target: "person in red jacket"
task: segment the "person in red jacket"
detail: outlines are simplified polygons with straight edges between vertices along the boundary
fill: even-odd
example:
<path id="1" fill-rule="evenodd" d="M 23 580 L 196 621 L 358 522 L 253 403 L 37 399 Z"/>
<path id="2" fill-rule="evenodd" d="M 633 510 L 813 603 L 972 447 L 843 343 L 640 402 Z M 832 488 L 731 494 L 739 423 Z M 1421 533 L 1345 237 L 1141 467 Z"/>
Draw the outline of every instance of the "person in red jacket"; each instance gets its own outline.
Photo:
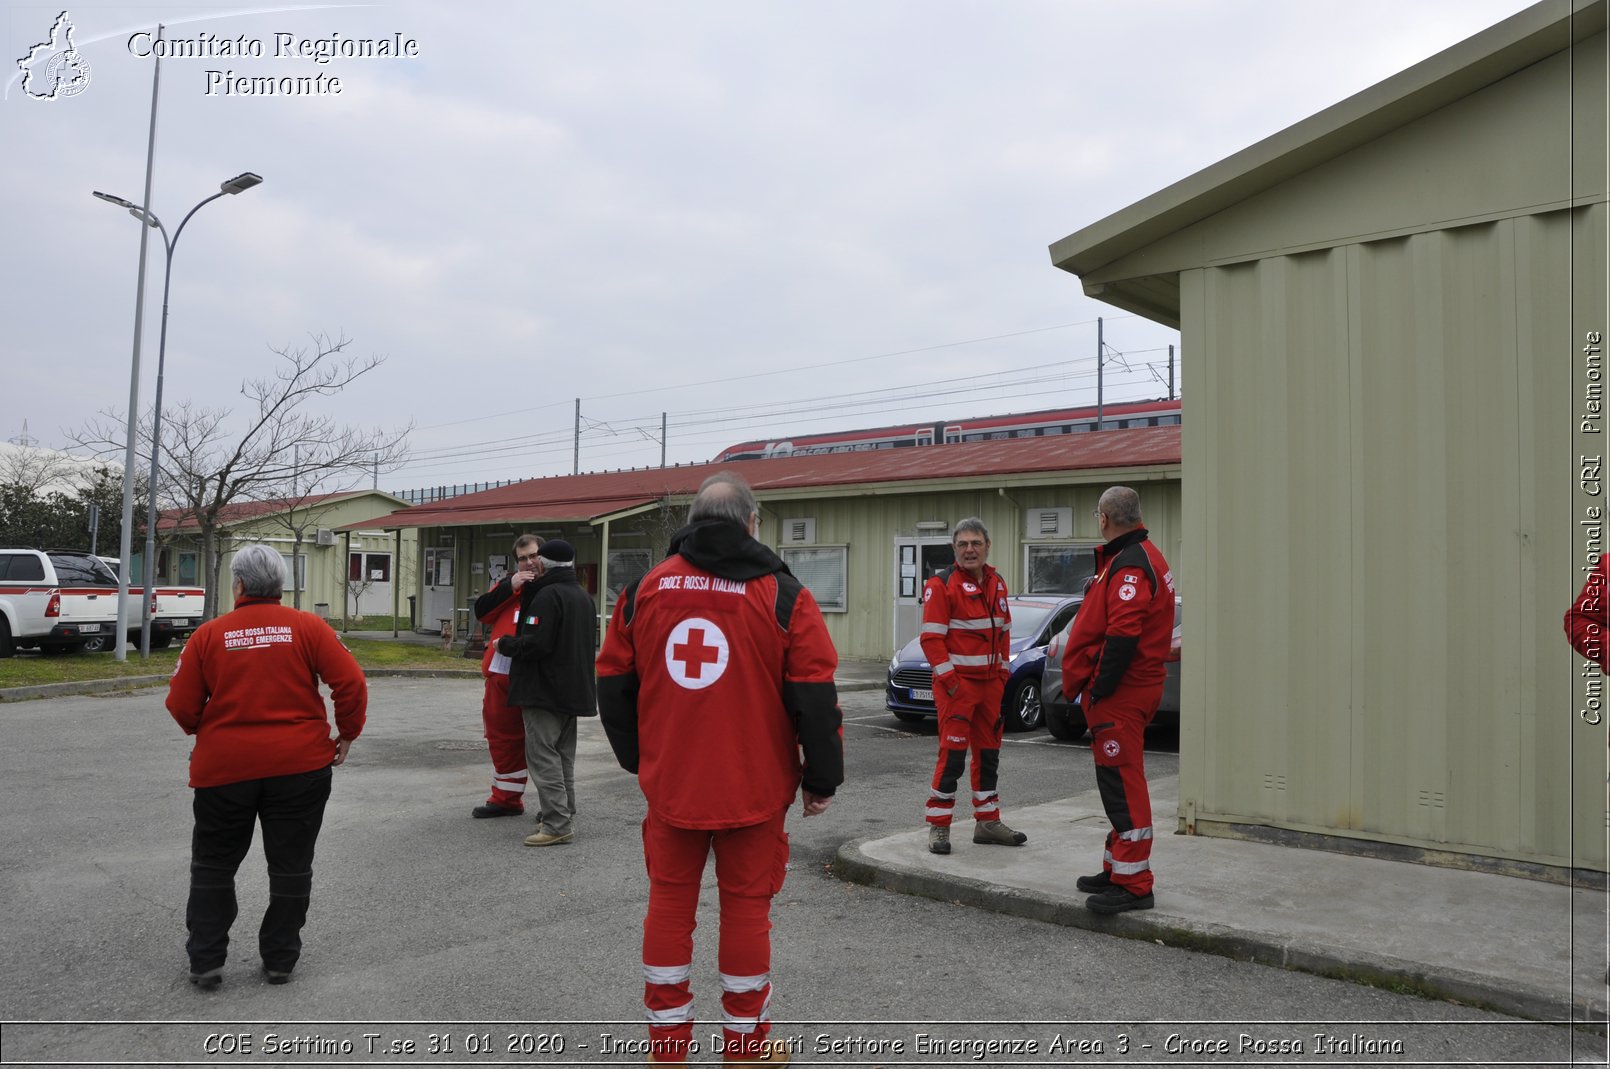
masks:
<path id="1" fill-rule="evenodd" d="M 813 596 L 772 551 L 755 539 L 760 517 L 752 492 L 739 477 L 724 472 L 706 479 L 689 511 L 689 523 L 672 538 L 670 556 L 621 594 L 597 660 L 599 712 L 620 766 L 637 775 L 648 806 L 642 834 L 650 886 L 642 957 L 652 1062 L 684 1064 L 695 1023 L 690 983 L 696 910 L 706 858 L 714 847 L 720 902 L 718 965 L 722 989 L 724 1062 L 788 1062 L 787 1045 L 770 1040 L 770 903 L 783 884 L 789 851 L 784 817 L 801 788 L 805 817 L 825 812 L 843 778 L 842 731 L 834 678 L 838 659 Z"/>
<path id="2" fill-rule="evenodd" d="M 920 644 L 932 668 L 934 697 L 938 714 L 939 752 L 925 811 L 931 853 L 950 853 L 949 833 L 961 771 L 972 749 L 971 780 L 975 844 L 1021 846 L 1028 837 L 1001 822 L 998 789 L 998 767 L 1003 728 L 1001 700 L 1010 669 L 1010 614 L 1006 584 L 987 560 L 991 540 L 981 519 L 972 516 L 957 523 L 952 536 L 955 564 L 928 578 L 923 591 L 923 619 Z"/>
<path id="3" fill-rule="evenodd" d="M 524 812 L 523 795 L 528 782 L 522 709 L 508 701 L 510 658 L 497 652 L 497 641 L 516 632 L 522 586 L 536 578 L 536 561 L 542 541 L 539 535 L 523 534 L 513 543 L 517 570 L 500 578 L 474 604 L 476 618 L 491 628 L 483 658 L 483 724 L 494 771 L 491 793 L 486 802 L 471 811 L 475 819 L 519 815 Z"/>
<path id="4" fill-rule="evenodd" d="M 1603 670 L 1610 670 L 1610 577 L 1607 573 L 1607 557 L 1601 556 L 1586 580 L 1576 600 L 1564 616 L 1564 627 L 1573 648 L 1584 657 L 1594 662 Z"/>
<path id="5" fill-rule="evenodd" d="M 1154 907 L 1150 859 L 1153 830 L 1149 791 L 1144 772 L 1144 732 L 1161 700 L 1173 628 L 1175 593 L 1170 567 L 1142 524 L 1139 496 L 1133 489 L 1114 485 L 1100 496 L 1096 516 L 1104 545 L 1095 551 L 1097 572 L 1074 619 L 1063 658 L 1065 693 L 1078 696 L 1091 731 L 1098 787 L 1111 828 L 1107 836 L 1102 873 L 1077 879 L 1076 888 L 1089 894 L 1086 907 L 1101 914 Z"/>
<path id="6" fill-rule="evenodd" d="M 194 789 L 191 883 L 186 915 L 191 982 L 206 990 L 220 985 L 231 926 L 237 912 L 234 878 L 260 821 L 269 879 L 269 904 L 258 935 L 262 967 L 269 983 L 285 983 L 299 960 L 311 889 L 314 848 L 331 788 L 331 767 L 342 764 L 366 723 L 367 689 L 362 670 L 328 624 L 316 616 L 280 605 L 286 571 L 281 555 L 263 544 L 250 544 L 237 551 L 231 563 L 235 610 L 201 625 L 187 641 L 170 682 L 166 706 L 179 726 L 196 740 L 190 759 L 189 785 Z M 321 679 L 331 690 L 335 708 L 334 739 L 319 686 Z"/>

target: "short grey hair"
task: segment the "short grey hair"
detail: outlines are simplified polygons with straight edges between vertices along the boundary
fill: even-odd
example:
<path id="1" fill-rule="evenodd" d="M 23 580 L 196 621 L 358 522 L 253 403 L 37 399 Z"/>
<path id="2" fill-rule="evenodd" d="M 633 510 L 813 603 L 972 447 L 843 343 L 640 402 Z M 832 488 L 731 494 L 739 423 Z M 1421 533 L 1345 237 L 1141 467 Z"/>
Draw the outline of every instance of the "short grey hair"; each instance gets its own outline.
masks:
<path id="1" fill-rule="evenodd" d="M 953 543 L 959 535 L 965 532 L 974 532 L 980 535 L 986 543 L 990 541 L 989 533 L 981 518 L 974 516 L 965 518 L 957 522 L 952 532 L 951 539 Z"/>
<path id="2" fill-rule="evenodd" d="M 758 505 L 749 484 L 739 475 L 729 472 L 720 472 L 704 480 L 689 510 L 688 523 L 706 520 L 719 520 L 733 523 L 747 529 L 751 518 L 758 513 Z"/>
<path id="3" fill-rule="evenodd" d="M 542 556 L 539 549 L 538 559 L 543 565 L 545 569 L 566 568 L 574 566 L 574 561 L 555 561 Z"/>
<path id="4" fill-rule="evenodd" d="M 1136 527 L 1142 523 L 1139 494 L 1134 490 L 1124 486 L 1113 486 L 1103 492 L 1098 502 L 1098 510 L 1106 515 L 1110 522 L 1120 527 Z"/>
<path id="5" fill-rule="evenodd" d="M 245 596 L 279 598 L 283 596 L 286 574 L 284 560 L 280 553 L 261 543 L 255 543 L 243 547 L 235 553 L 231 561 L 230 570 L 233 579 L 241 583 Z"/>

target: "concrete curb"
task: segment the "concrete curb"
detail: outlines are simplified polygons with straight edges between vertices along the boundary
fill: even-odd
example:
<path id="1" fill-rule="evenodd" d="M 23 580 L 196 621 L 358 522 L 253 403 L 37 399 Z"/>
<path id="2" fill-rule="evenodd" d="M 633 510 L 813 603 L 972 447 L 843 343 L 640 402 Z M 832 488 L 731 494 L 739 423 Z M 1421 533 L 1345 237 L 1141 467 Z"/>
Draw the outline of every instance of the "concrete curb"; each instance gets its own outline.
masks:
<path id="1" fill-rule="evenodd" d="M 861 847 L 872 839 L 858 839 L 840 846 L 831 868 L 836 876 L 849 882 L 1119 937 L 1145 941 L 1449 1001 L 1533 1020 L 1559 1022 L 1562 1006 L 1558 995 L 1499 978 L 1453 969 L 1429 971 L 1423 963 L 1318 944 L 1303 945 L 1209 923 L 1195 923 L 1144 911 L 1105 916 L 1085 910 L 1081 899 L 1059 897 L 955 874 L 943 874 L 869 857 Z M 1571 1006 L 1573 1021 L 1603 1026 L 1604 1004 L 1576 995 Z"/>

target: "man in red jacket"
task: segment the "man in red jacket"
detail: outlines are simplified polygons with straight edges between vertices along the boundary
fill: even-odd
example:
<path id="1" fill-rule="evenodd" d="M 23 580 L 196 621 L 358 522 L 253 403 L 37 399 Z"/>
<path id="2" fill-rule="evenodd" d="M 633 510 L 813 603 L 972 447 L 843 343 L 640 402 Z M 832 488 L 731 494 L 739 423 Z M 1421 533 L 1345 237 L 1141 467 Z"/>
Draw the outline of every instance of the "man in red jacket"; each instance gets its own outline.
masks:
<path id="1" fill-rule="evenodd" d="M 513 543 L 517 570 L 500 578 L 473 605 L 477 619 L 491 627 L 483 657 L 483 723 L 494 771 L 491 793 L 486 802 L 472 810 L 472 816 L 479 819 L 523 814 L 523 796 L 528 781 L 522 709 L 508 701 L 511 659 L 497 651 L 498 640 L 516 633 L 522 587 L 536 578 L 536 562 L 543 539 L 533 534 L 523 534 Z"/>
<path id="2" fill-rule="evenodd" d="M 783 883 L 789 853 L 784 816 L 801 787 L 805 817 L 825 812 L 843 777 L 841 719 L 834 682 L 837 657 L 815 600 L 773 552 L 756 540 L 760 514 L 744 480 L 723 472 L 705 481 L 689 511 L 689 524 L 672 538 L 670 556 L 624 592 L 614 610 L 597 664 L 599 710 L 620 766 L 637 775 L 648 806 L 643 835 L 650 890 L 642 947 L 651 1062 L 684 1064 L 694 1024 L 690 979 L 696 909 L 706 858 L 714 847 L 720 902 L 718 965 L 722 989 L 724 1062 L 788 1062 L 788 1047 L 766 1039 L 770 1028 L 770 902 Z"/>
<path id="3" fill-rule="evenodd" d="M 1098 787 L 1112 830 L 1108 833 L 1102 873 L 1077 879 L 1076 888 L 1091 894 L 1086 904 L 1093 912 L 1110 913 L 1154 907 L 1153 877 L 1150 865 L 1153 825 L 1143 757 L 1144 733 L 1161 700 L 1173 627 L 1175 591 L 1170 567 L 1142 524 L 1138 494 L 1130 488 L 1115 485 L 1100 495 L 1096 516 L 1104 545 L 1095 551 L 1097 572 L 1074 619 L 1063 661 L 1065 693 L 1078 696 L 1091 731 Z"/>
<path id="4" fill-rule="evenodd" d="M 949 834 L 961 772 L 971 748 L 971 781 L 975 844 L 1021 846 L 1028 836 L 1010 828 L 999 819 L 998 770 L 1003 728 L 1001 705 L 1005 682 L 1010 673 L 1010 614 L 1006 584 L 987 562 L 990 540 L 982 520 L 973 516 L 957 523 L 952 535 L 955 564 L 928 578 L 923 591 L 923 620 L 920 644 L 933 670 L 933 689 L 938 715 L 939 752 L 924 816 L 929 826 L 929 851 L 938 854 L 950 853 Z"/>
<path id="5" fill-rule="evenodd" d="M 166 706 L 184 732 L 197 738 L 190 759 L 189 785 L 194 788 L 191 886 L 186 914 L 191 981 L 205 990 L 220 985 L 231 925 L 238 911 L 233 877 L 251 844 L 255 822 L 261 822 L 269 880 L 269 904 L 258 935 L 262 967 L 270 983 L 286 983 L 299 958 L 311 887 L 314 848 L 331 788 L 331 767 L 342 764 L 366 721 L 367 690 L 363 672 L 328 624 L 317 616 L 280 605 L 286 569 L 281 555 L 263 544 L 250 544 L 237 551 L 231 563 L 235 610 L 201 625 L 187 642 L 171 679 Z M 333 692 L 337 736 L 333 738 L 319 686 L 321 679 Z"/>

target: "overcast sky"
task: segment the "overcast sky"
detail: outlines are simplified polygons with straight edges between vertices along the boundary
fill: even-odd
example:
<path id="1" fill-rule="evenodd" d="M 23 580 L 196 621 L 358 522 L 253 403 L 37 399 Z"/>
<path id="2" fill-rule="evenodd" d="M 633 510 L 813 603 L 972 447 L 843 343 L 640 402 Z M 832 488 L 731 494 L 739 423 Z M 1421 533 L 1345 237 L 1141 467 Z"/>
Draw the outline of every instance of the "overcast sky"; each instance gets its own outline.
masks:
<path id="1" fill-rule="evenodd" d="M 66 9 L 90 80 L 78 94 L 42 102 L 25 93 L 15 59 L 48 38 L 61 6 L 7 3 L 1 182 L 5 388 L 0 393 L 0 435 L 59 447 L 94 412 L 127 409 L 140 224 L 90 191 L 142 201 L 153 64 L 145 34 L 164 21 L 170 41 L 260 43 L 263 54 L 163 60 L 151 207 L 170 230 L 225 178 L 250 170 L 264 185 L 205 206 L 185 230 L 174 259 L 164 400 L 246 412 L 241 381 L 273 373 L 275 348 L 309 344 L 309 333 L 346 334 L 355 353 L 387 361 L 332 406 L 346 422 L 390 427 L 413 420 L 413 460 L 380 482 L 387 489 L 570 472 L 575 399 L 581 398 L 583 471 L 660 463 L 660 414 L 668 413 L 670 462 L 702 461 L 730 443 L 860 426 L 930 421 L 1094 402 L 1095 318 L 1132 372 L 1111 371 L 1109 400 L 1163 396 L 1170 331 L 1083 297 L 1076 278 L 1050 266 L 1048 244 L 1527 7 L 1518 0 L 1010 0 L 990 4 L 944 0 L 571 0 L 561 3 L 385 3 L 363 6 L 95 5 Z M 401 58 L 276 58 L 284 40 L 400 39 L 418 50 Z M 152 242 L 140 406 L 151 404 L 164 254 Z M 339 94 L 242 96 L 238 78 L 339 78 Z"/>

